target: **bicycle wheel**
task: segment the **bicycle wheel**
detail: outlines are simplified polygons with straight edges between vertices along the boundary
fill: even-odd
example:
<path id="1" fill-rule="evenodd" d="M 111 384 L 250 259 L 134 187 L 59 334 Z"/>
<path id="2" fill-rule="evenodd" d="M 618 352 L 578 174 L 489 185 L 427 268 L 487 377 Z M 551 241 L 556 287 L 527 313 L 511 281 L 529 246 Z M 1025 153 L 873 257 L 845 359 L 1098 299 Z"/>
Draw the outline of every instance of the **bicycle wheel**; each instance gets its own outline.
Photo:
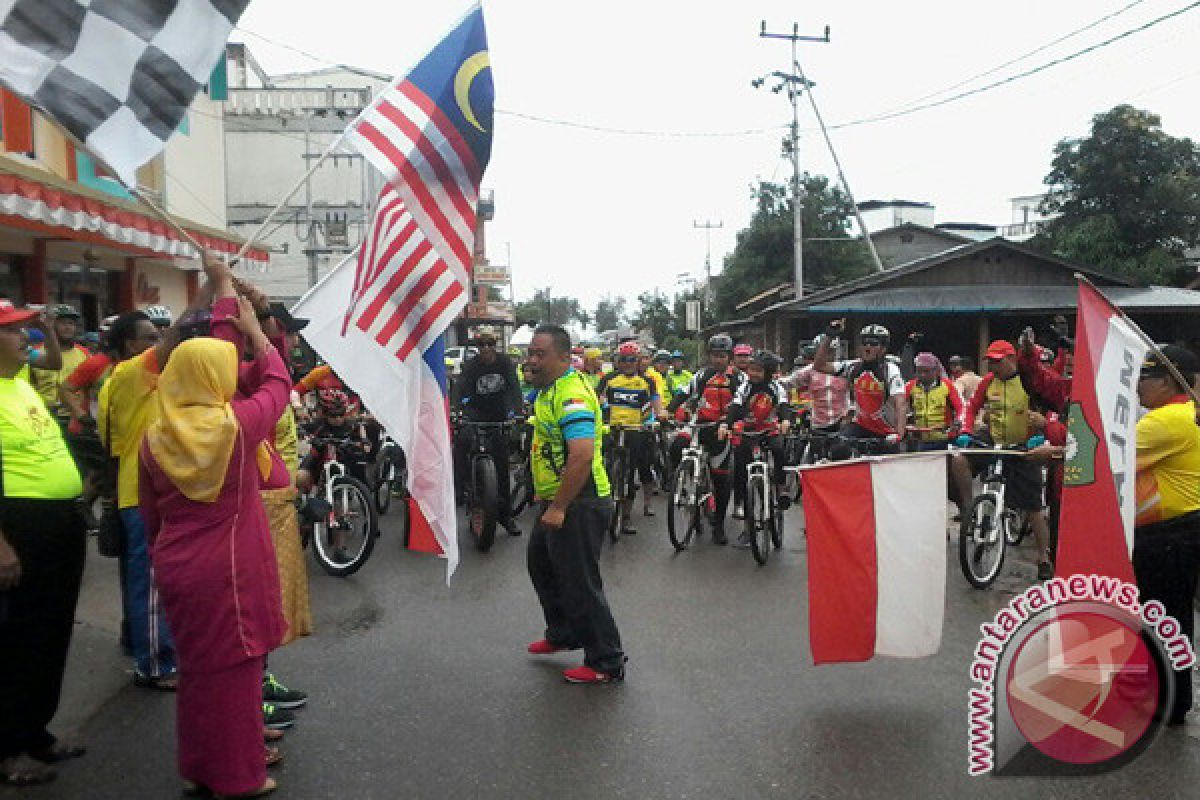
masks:
<path id="1" fill-rule="evenodd" d="M 489 457 L 478 457 L 473 461 L 474 481 L 468 509 L 469 527 L 477 549 L 481 552 L 488 552 L 494 543 L 497 520 L 498 488 L 495 462 Z"/>
<path id="2" fill-rule="evenodd" d="M 360 569 L 370 556 L 379 532 L 378 519 L 369 489 L 361 482 L 347 475 L 334 477 L 331 488 L 332 508 L 324 519 L 314 525 L 313 544 L 314 555 L 318 563 L 327 574 L 340 577 L 351 575 Z"/>
<path id="3" fill-rule="evenodd" d="M 669 538 L 676 551 L 682 551 L 688 548 L 694 539 L 698 527 L 700 511 L 697 496 L 697 484 L 692 462 L 684 461 L 677 467 L 667 506 L 667 523 Z"/>
<path id="4" fill-rule="evenodd" d="M 522 464 L 515 473 L 510 494 L 510 512 L 512 517 L 516 517 L 531 503 L 533 494 L 531 475 L 528 464 Z"/>
<path id="5" fill-rule="evenodd" d="M 783 545 L 784 531 L 784 511 L 779 507 L 777 493 L 772 504 L 773 512 L 770 517 L 770 522 L 771 526 L 770 533 L 771 541 L 775 550 L 781 550 Z M 778 491 L 772 486 L 770 490 L 773 494 Z"/>
<path id="6" fill-rule="evenodd" d="M 1000 527 L 1002 523 L 998 514 L 995 496 L 989 493 L 977 497 L 972 507 L 969 523 L 960 529 L 959 548 L 959 560 L 964 576 L 973 587 L 980 589 L 988 588 L 999 574 L 1005 557 L 1006 538 Z"/>
<path id="7" fill-rule="evenodd" d="M 1008 508 L 1006 515 L 1005 533 L 1008 545 L 1014 547 L 1019 545 L 1031 530 L 1028 512 Z"/>
<path id="8" fill-rule="evenodd" d="M 615 503 L 615 509 L 610 518 L 608 533 L 611 541 L 615 543 L 619 540 L 621 532 L 626 526 L 628 519 L 630 493 L 629 488 L 630 477 L 629 472 L 629 452 L 624 448 L 614 448 L 609 469 L 610 482 Z"/>
<path id="9" fill-rule="evenodd" d="M 379 515 L 386 515 L 391 505 L 393 489 L 395 484 L 395 469 L 389 449 L 384 448 L 381 452 L 376 464 L 373 492 L 376 509 Z"/>
<path id="10" fill-rule="evenodd" d="M 770 530 L 769 510 L 766 506 L 765 484 L 760 477 L 751 477 L 748 481 L 746 491 L 744 529 L 751 546 L 751 550 L 755 560 L 760 565 L 765 565 L 769 559 L 772 546 Z"/>

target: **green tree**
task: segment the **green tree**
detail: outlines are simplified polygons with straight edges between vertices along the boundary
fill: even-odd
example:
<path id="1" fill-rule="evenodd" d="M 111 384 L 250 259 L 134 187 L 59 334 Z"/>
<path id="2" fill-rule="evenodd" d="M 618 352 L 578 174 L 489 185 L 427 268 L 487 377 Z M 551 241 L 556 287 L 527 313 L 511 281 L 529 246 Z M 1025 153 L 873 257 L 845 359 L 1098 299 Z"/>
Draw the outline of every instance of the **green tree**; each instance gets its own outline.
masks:
<path id="1" fill-rule="evenodd" d="M 614 297 L 606 294 L 598 303 L 592 315 L 596 331 L 607 331 L 617 329 L 625 318 L 626 306 L 626 298 L 620 296 Z"/>
<path id="2" fill-rule="evenodd" d="M 1200 240 L 1200 151 L 1190 138 L 1175 138 L 1162 130 L 1160 116 L 1125 104 L 1094 116 L 1089 137 L 1062 139 L 1055 147 L 1051 170 L 1043 182 L 1050 188 L 1042 205 L 1042 212 L 1059 215 L 1046 224 L 1031 244 L 1045 251 L 1148 283 L 1175 283 L 1185 275 L 1184 252 Z"/>
<path id="3" fill-rule="evenodd" d="M 768 289 L 793 280 L 794 258 L 792 200 L 787 186 L 762 181 L 752 192 L 756 207 L 749 225 L 738 233 L 734 251 L 726 257 L 723 271 L 714 281 L 715 317 L 726 320 L 737 316 L 736 305 Z M 805 289 L 825 288 L 867 273 L 873 266 L 865 247 L 850 237 L 848 230 L 853 208 L 848 196 L 824 176 L 805 173 L 802 179 L 805 194 L 803 212 Z"/>
<path id="4" fill-rule="evenodd" d="M 566 325 L 575 322 L 586 327 L 592 316 L 583 309 L 576 298 L 553 296 L 549 288 L 536 290 L 532 298 L 516 304 L 515 315 L 520 324 L 533 322 Z"/>
<path id="5" fill-rule="evenodd" d="M 639 307 L 631 321 L 639 331 L 644 330 L 649 331 L 654 342 L 657 347 L 664 347 L 669 338 L 676 333 L 675 323 L 676 318 L 666 296 L 658 291 L 641 293 L 638 298 Z"/>

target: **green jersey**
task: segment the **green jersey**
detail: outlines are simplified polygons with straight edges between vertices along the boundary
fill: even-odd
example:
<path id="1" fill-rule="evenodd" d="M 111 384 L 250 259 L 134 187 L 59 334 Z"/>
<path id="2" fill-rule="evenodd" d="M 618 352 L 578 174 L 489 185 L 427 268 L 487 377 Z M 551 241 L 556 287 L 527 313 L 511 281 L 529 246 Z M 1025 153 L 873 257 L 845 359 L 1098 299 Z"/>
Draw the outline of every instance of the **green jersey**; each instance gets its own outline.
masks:
<path id="1" fill-rule="evenodd" d="M 552 384 L 539 390 L 534 405 L 534 435 L 531 458 L 534 486 L 537 498 L 547 501 L 553 500 L 560 488 L 567 457 L 567 441 L 579 439 L 593 439 L 593 455 L 590 480 L 580 492 L 579 497 L 606 497 L 610 495 L 610 487 L 602 456 L 602 416 L 599 402 L 594 391 L 581 373 L 571 368 Z"/>
<path id="2" fill-rule="evenodd" d="M 693 373 L 685 369 L 678 371 L 672 369 L 665 376 L 668 392 L 673 395 L 687 390 L 693 378 Z M 664 398 L 665 403 L 669 398 Z"/>

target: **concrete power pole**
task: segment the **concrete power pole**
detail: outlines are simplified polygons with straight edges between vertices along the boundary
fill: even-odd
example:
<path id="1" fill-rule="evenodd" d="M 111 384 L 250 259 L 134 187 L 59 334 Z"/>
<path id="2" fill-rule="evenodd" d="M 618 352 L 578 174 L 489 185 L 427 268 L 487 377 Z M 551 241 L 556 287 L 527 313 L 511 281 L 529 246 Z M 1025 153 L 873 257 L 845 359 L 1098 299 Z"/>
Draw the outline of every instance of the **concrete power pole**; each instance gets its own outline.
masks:
<path id="1" fill-rule="evenodd" d="M 706 279 L 705 283 L 704 302 L 705 310 L 711 311 L 713 299 L 711 284 L 711 230 L 723 228 L 723 221 L 714 222 L 707 220 L 703 223 L 693 221 L 693 228 L 697 229 L 701 229 L 705 230 L 706 246 L 705 271 Z"/>
<path id="2" fill-rule="evenodd" d="M 792 187 L 793 197 L 794 281 L 796 298 L 803 297 L 803 189 L 801 178 L 799 140 L 799 95 L 809 85 L 802 75 L 798 63 L 797 46 L 800 41 L 829 43 L 830 28 L 826 26 L 823 37 L 800 36 L 798 23 L 794 23 L 792 34 L 767 32 L 765 19 L 760 28 L 760 38 L 783 39 L 791 42 L 791 62 L 787 73 L 777 72 L 771 74 L 781 81 L 771 89 L 777 94 L 785 87 L 792 109 L 792 120 L 787 148 L 790 152 L 793 169 Z M 761 88 L 766 79 L 759 79 L 753 82 L 756 88 Z"/>

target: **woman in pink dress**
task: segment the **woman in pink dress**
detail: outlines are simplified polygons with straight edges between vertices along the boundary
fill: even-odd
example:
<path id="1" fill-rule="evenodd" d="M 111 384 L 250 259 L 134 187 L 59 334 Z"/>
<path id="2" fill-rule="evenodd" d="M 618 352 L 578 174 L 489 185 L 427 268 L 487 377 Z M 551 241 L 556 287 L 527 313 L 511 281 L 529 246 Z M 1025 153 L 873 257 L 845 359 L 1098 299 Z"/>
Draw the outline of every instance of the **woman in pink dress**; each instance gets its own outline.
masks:
<path id="1" fill-rule="evenodd" d="M 177 734 L 179 770 L 189 788 L 208 790 L 220 796 L 259 796 L 276 788 L 266 773 L 268 752 L 263 743 L 262 682 L 264 656 L 279 645 L 285 632 L 277 567 L 258 486 L 271 463 L 262 443 L 270 437 L 289 396 L 290 382 L 282 357 L 267 340 L 249 304 L 241 300 L 236 324 L 255 359 L 257 385 L 244 386 L 251 394 L 238 395 L 239 351 L 232 343 L 211 338 L 190 339 L 175 349 L 159 380 L 159 420 L 148 429 L 141 455 L 141 498 L 158 586 L 176 637 L 180 677 L 177 699 Z"/>

